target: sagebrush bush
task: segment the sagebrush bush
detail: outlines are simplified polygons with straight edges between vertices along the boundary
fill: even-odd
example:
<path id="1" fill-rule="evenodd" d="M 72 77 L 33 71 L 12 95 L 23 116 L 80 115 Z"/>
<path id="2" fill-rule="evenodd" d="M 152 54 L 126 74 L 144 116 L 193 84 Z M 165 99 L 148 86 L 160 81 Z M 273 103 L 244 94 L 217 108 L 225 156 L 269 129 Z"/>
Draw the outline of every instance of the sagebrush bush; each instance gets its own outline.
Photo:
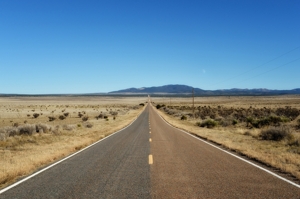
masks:
<path id="1" fill-rule="evenodd" d="M 86 121 L 90 118 L 88 116 L 84 116 L 83 118 L 82 116 L 82 121 Z"/>
<path id="2" fill-rule="evenodd" d="M 300 129 L 300 119 L 298 119 L 297 122 L 296 128 Z"/>
<path id="3" fill-rule="evenodd" d="M 280 141 L 284 139 L 292 137 L 291 132 L 288 128 L 284 127 L 273 127 L 266 130 L 262 130 L 259 135 L 259 139 L 260 138 L 263 140 L 267 140 Z"/>
<path id="4" fill-rule="evenodd" d="M 65 124 L 62 126 L 63 130 L 71 131 L 77 127 L 74 125 L 69 125 Z"/>
<path id="5" fill-rule="evenodd" d="M 50 126 L 46 124 L 45 124 L 40 123 L 36 125 L 37 132 L 42 133 L 49 133 L 51 130 L 51 126 Z"/>
<path id="6" fill-rule="evenodd" d="M 40 114 L 36 113 L 34 113 L 33 116 L 34 118 L 38 118 Z"/>
<path id="7" fill-rule="evenodd" d="M 86 128 L 92 128 L 93 126 L 93 124 L 89 122 L 87 122 L 83 124 Z"/>
<path id="8" fill-rule="evenodd" d="M 180 119 L 183 120 L 187 120 L 187 117 L 184 115 L 182 115 Z"/>
<path id="9" fill-rule="evenodd" d="M 31 135 L 35 133 L 36 133 L 36 125 L 26 124 L 22 126 L 20 126 L 18 127 L 19 135 Z"/>
<path id="10" fill-rule="evenodd" d="M 50 122 L 56 120 L 56 118 L 52 116 L 50 116 L 48 117 L 49 121 Z"/>
<path id="11" fill-rule="evenodd" d="M 233 120 L 232 121 L 232 125 L 235 125 L 239 122 L 235 119 Z"/>
<path id="12" fill-rule="evenodd" d="M 78 112 L 78 116 L 80 119 L 83 115 L 81 112 Z"/>
<path id="13" fill-rule="evenodd" d="M 207 120 L 206 120 L 200 123 L 198 123 L 198 126 L 202 127 L 213 128 L 217 126 L 218 124 L 216 121 L 209 119 Z"/>
<path id="14" fill-rule="evenodd" d="M 59 117 L 60 120 L 64 120 L 66 117 L 67 116 L 61 115 Z"/>
<path id="15" fill-rule="evenodd" d="M 5 133 L 0 131 L 0 141 L 5 141 L 7 139 L 8 135 Z"/>
<path id="16" fill-rule="evenodd" d="M 158 104 L 157 103 L 156 108 L 159 109 L 163 107 L 165 107 L 165 105 L 163 103 L 162 105 Z"/>

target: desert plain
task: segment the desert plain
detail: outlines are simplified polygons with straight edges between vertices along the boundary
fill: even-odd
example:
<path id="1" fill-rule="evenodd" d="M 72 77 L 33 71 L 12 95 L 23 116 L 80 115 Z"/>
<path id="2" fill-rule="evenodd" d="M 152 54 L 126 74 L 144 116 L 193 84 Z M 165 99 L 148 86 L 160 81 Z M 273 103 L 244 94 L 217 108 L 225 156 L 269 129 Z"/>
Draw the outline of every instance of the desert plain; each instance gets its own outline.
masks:
<path id="1" fill-rule="evenodd" d="M 280 96 L 231 96 L 209 97 L 193 97 L 177 98 L 161 97 L 163 98 L 152 99 L 153 105 L 157 107 L 160 114 L 172 125 L 204 139 L 212 142 L 224 148 L 250 159 L 269 169 L 273 169 L 286 177 L 299 183 L 300 175 L 300 95 L 282 95 Z"/>
<path id="2" fill-rule="evenodd" d="M 9 97 L 0 97 L 0 188 L 4 187 L 23 177 L 28 175 L 85 147 L 129 125 L 146 107 L 148 100 L 148 95 L 143 97 L 93 96 L 78 97 L 79 96 Z M 293 180 L 299 182 L 300 178 L 300 95 L 284 95 L 282 96 L 234 96 L 198 97 L 150 97 L 152 105 L 157 107 L 159 114 L 172 125 L 249 158 L 268 167 L 276 169 L 288 176 Z"/>
<path id="3" fill-rule="evenodd" d="M 139 114 L 143 110 L 148 99 L 148 96 L 142 97 L 100 97 L 96 96 L 86 97 L 55 97 L 4 97 L 0 98 L 0 188 L 5 186 L 29 174 L 85 147 L 129 125 Z"/>

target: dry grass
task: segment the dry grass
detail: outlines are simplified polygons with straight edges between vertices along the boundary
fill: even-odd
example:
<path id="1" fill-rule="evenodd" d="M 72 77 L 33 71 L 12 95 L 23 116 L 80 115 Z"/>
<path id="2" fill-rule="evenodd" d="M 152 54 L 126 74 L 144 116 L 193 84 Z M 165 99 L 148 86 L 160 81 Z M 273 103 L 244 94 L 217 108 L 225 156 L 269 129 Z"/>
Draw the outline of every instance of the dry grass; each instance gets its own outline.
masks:
<path id="1" fill-rule="evenodd" d="M 164 111 L 163 109 L 159 109 L 159 114 L 163 116 L 168 122 L 177 127 L 204 138 L 220 144 L 226 147 L 248 156 L 249 157 L 257 160 L 291 174 L 300 179 L 300 132 L 297 127 L 296 122 L 300 116 L 289 122 L 281 124 L 291 131 L 285 138 L 279 141 L 261 140 L 261 132 L 270 128 L 269 127 L 257 128 L 247 127 L 246 122 L 240 122 L 236 124 L 220 125 L 212 129 L 208 128 L 202 128 L 198 126 L 202 122 L 212 117 L 208 116 L 204 119 L 199 118 L 195 119 L 191 116 L 192 111 L 181 107 L 192 107 L 191 99 L 185 98 L 179 99 L 172 99 L 172 106 L 179 106 L 175 109 Z M 196 98 L 196 104 L 200 106 L 209 106 L 212 108 L 224 107 L 236 109 L 246 108 L 250 106 L 258 108 L 271 109 L 283 108 L 287 106 L 298 109 L 300 108 L 300 96 L 280 96 L 278 97 L 234 97 L 230 98 L 226 97 L 218 97 Z M 180 116 L 183 114 L 189 116 L 187 120 L 180 120 Z M 156 103 L 163 103 L 163 99 L 151 99 Z M 223 118 L 232 121 L 232 118 Z M 274 127 L 270 127 L 271 131 Z"/>
<path id="2" fill-rule="evenodd" d="M 146 101 L 146 98 L 121 98 L 123 99 L 107 98 L 55 98 L 0 98 L 0 109 L 1 113 L 0 126 L 0 153 L 0 187 L 7 186 L 22 176 L 27 175 L 35 171 L 36 169 L 49 164 L 87 146 L 96 141 L 124 127 L 133 121 L 144 108 L 137 104 Z M 17 134 L 9 137 L 6 133 L 5 129 L 21 129 L 26 127 L 35 132 L 31 134 Z M 71 113 L 63 120 L 57 120 L 49 122 L 48 117 L 51 115 L 57 117 L 64 112 Z M 90 118 L 88 121 L 84 121 L 76 115 L 80 111 Z M 31 119 L 26 115 L 33 110 L 41 115 L 36 119 L 31 115 Z M 94 118 L 101 113 L 107 114 L 109 120 Z M 109 112 L 119 112 L 114 121 L 112 116 Z M 21 123 L 25 118 L 28 122 L 27 124 Z M 36 129 L 40 129 L 37 134 Z"/>

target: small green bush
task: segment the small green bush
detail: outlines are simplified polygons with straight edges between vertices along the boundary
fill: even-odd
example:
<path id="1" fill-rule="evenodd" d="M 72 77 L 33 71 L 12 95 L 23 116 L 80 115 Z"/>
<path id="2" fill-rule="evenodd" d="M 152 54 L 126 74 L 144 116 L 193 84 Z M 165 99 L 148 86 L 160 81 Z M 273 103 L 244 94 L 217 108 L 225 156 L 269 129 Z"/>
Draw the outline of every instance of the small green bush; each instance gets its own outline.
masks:
<path id="1" fill-rule="evenodd" d="M 182 115 L 181 118 L 181 120 L 187 120 L 187 117 L 184 115 Z"/>
<path id="2" fill-rule="evenodd" d="M 232 119 L 232 125 L 236 125 L 238 122 L 238 121 L 234 119 L 233 121 Z"/>

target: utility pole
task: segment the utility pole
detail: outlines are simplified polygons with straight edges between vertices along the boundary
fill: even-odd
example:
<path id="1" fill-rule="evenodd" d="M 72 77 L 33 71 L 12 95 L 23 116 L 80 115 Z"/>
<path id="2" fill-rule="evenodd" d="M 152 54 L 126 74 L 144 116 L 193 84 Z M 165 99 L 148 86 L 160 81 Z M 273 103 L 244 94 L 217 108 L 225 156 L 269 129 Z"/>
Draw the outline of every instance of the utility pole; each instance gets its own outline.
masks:
<path id="1" fill-rule="evenodd" d="M 193 90 L 193 108 L 192 106 L 193 110 L 193 117 L 195 120 L 195 116 L 194 105 L 194 87 Z"/>

